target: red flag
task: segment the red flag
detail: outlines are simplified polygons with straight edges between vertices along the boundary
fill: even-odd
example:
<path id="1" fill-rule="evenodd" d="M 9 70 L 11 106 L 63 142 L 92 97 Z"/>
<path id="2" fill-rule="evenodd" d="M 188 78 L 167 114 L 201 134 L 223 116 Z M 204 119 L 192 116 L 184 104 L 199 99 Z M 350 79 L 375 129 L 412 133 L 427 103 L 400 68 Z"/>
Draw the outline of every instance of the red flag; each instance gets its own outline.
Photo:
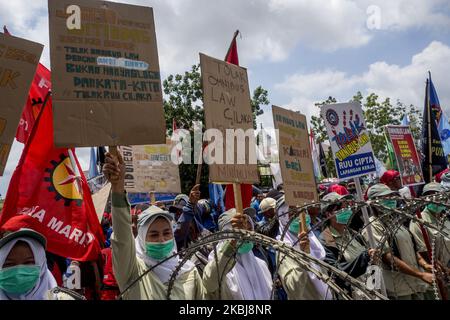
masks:
<path id="1" fill-rule="evenodd" d="M 239 32 L 238 29 L 235 33 L 229 48 L 227 54 L 225 58 L 225 61 L 236 65 L 239 65 L 239 61 L 238 57 L 237 46 L 236 38 Z"/>
<path id="2" fill-rule="evenodd" d="M 50 75 L 50 71 L 43 65 L 39 63 L 35 76 L 30 89 L 27 101 L 22 114 L 16 134 L 16 138 L 19 142 L 26 143 L 27 140 L 35 123 L 37 117 L 42 106 L 43 105 L 47 95 L 51 89 Z"/>
<path id="3" fill-rule="evenodd" d="M 26 143 L 27 140 L 35 123 L 36 119 L 49 91 L 51 90 L 50 71 L 43 65 L 39 63 L 29 93 L 26 105 L 23 110 L 22 114 L 16 133 L 16 138 L 19 142 Z M 10 35 L 10 34 L 5 25 L 4 28 L 4 33 Z"/>
<path id="4" fill-rule="evenodd" d="M 236 38 L 239 33 L 238 29 L 234 35 L 225 59 L 225 61 L 239 66 L 239 61 L 238 57 L 237 46 Z M 250 207 L 251 200 L 252 196 L 252 191 L 253 189 L 251 184 L 240 184 L 241 188 L 242 202 L 244 208 Z M 228 210 L 235 207 L 233 185 L 227 185 L 225 196 L 225 204 L 226 210 Z"/>
<path id="5" fill-rule="evenodd" d="M 32 131 L 23 151 L 20 161 L 11 179 L 4 205 L 0 218 L 0 226 L 4 225 L 10 218 L 23 215 L 33 218 L 35 225 L 31 226 L 46 236 L 48 244 L 48 251 L 58 255 L 81 261 L 93 260 L 97 259 L 104 241 L 102 230 L 98 220 L 87 183 L 80 166 L 75 156 L 76 168 L 72 165 L 67 148 L 53 148 L 53 124 L 51 103 L 49 103 L 40 113 L 36 121 L 36 125 Z"/>

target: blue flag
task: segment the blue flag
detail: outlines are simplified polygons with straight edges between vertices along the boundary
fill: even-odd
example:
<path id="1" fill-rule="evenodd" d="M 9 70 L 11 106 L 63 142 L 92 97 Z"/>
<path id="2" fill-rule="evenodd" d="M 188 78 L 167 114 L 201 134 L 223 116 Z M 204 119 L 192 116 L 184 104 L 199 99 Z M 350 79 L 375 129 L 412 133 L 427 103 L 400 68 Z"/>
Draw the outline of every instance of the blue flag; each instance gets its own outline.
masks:
<path id="1" fill-rule="evenodd" d="M 431 73 L 429 74 L 430 90 L 430 105 L 432 110 L 435 114 L 438 125 L 438 130 L 439 134 L 444 151 L 445 155 L 450 154 L 450 126 L 447 118 L 440 105 L 438 97 L 435 88 L 431 79 Z"/>
<path id="2" fill-rule="evenodd" d="M 209 192 L 212 209 L 217 216 L 218 216 L 223 212 L 225 211 L 224 196 L 224 191 L 222 187 L 222 185 L 218 184 L 210 183 L 209 186 Z"/>
<path id="3" fill-rule="evenodd" d="M 402 119 L 401 124 L 401 125 L 408 126 L 409 126 L 410 122 L 407 114 L 405 114 Z"/>
<path id="4" fill-rule="evenodd" d="M 424 110 L 423 117 L 421 149 L 422 161 L 422 167 L 424 178 L 427 183 L 431 182 L 430 176 L 435 174 L 447 168 L 447 159 L 444 152 L 438 130 L 435 116 L 436 114 L 432 108 L 430 97 L 431 95 L 430 81 L 427 78 Z"/>
<path id="5" fill-rule="evenodd" d="M 91 179 L 99 175 L 97 164 L 97 160 L 96 151 L 94 147 L 91 147 L 90 156 L 90 162 L 89 169 L 88 178 Z"/>

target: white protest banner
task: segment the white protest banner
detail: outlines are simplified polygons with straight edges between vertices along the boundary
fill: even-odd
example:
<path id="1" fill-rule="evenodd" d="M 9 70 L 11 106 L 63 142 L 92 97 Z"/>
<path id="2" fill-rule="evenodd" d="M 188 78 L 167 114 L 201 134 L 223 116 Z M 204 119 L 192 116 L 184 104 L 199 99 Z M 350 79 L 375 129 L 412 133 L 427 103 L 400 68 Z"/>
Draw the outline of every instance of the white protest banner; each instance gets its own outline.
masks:
<path id="1" fill-rule="evenodd" d="M 344 103 L 325 105 L 321 107 L 321 116 L 324 120 L 326 126 L 329 139 L 335 161 L 336 171 L 339 179 L 349 179 L 376 172 L 376 166 L 371 144 L 365 123 L 361 105 L 355 101 L 348 103 Z"/>
<path id="2" fill-rule="evenodd" d="M 171 161 L 171 156 L 172 144 L 170 140 L 166 144 L 134 146 L 126 146 L 120 147 L 125 165 L 125 188 L 128 192 L 137 193 L 149 192 L 172 193 L 181 193 L 179 171 L 178 166 Z"/>

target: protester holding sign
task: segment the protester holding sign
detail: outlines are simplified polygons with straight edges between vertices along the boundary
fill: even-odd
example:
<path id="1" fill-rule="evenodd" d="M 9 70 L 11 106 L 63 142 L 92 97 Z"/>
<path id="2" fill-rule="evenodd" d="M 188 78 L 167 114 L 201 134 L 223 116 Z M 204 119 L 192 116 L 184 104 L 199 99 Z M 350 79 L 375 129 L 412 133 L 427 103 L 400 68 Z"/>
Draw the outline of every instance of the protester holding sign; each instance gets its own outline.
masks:
<path id="1" fill-rule="evenodd" d="M 265 261 L 256 257 L 252 251 L 253 247 L 253 242 L 246 242 L 238 243 L 234 240 L 220 243 L 217 247 L 217 261 L 214 252 L 211 252 L 209 256 L 209 262 L 205 269 L 203 276 L 210 298 L 217 299 L 250 300 L 270 300 L 273 286 L 271 274 Z M 236 209 L 230 209 L 222 214 L 219 219 L 219 228 L 221 231 L 233 228 L 238 228 L 250 230 L 254 228 L 252 219 L 249 216 L 236 213 Z M 224 275 L 221 280 L 217 275 Z"/>
<path id="2" fill-rule="evenodd" d="M 287 256 L 278 254 L 277 259 L 278 273 L 289 300 L 327 300 L 332 298 L 332 294 L 327 285 L 311 273 L 305 270 L 299 265 Z M 300 232 L 299 222 L 297 217 L 288 227 L 288 222 L 291 214 L 288 215 L 289 207 L 285 202 L 284 196 L 277 201 L 277 211 L 280 229 L 277 239 L 282 241 L 293 247 L 297 250 L 305 251 L 309 246 L 311 255 L 318 259 L 325 260 L 325 250 L 315 235 L 309 231 L 307 238 L 305 232 Z M 287 227 L 288 229 L 282 238 L 283 232 Z"/>
<path id="3" fill-rule="evenodd" d="M 139 300 L 166 299 L 167 285 L 171 275 L 180 261 L 176 255 L 154 268 L 133 285 L 128 288 L 128 286 L 148 269 L 177 252 L 172 226 L 173 215 L 154 206 L 151 206 L 140 214 L 138 222 L 138 235 L 135 241 L 132 233 L 131 224 L 130 206 L 126 197 L 124 186 L 124 180 L 125 168 L 123 160 L 119 153 L 117 157 L 107 153 L 103 171 L 108 178 L 112 185 L 112 209 L 113 233 L 111 240 L 113 255 L 113 268 L 116 279 L 124 299 Z M 174 284 L 171 298 L 176 299 L 203 299 L 205 293 L 201 278 L 194 264 L 188 261 L 180 270 Z"/>

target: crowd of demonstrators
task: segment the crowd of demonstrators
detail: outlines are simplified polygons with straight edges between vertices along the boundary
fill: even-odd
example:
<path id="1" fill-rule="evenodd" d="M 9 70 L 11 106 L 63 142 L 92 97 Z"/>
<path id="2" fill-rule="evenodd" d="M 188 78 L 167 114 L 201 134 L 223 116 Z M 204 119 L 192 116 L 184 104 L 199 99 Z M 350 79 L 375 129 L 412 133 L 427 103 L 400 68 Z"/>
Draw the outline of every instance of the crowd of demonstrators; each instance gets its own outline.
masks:
<path id="1" fill-rule="evenodd" d="M 23 228 L 12 219 L 2 226 L 0 244 L 0 299 L 87 299 L 91 300 L 140 299 L 167 299 L 169 281 L 172 282 L 170 299 L 234 299 L 238 300 L 295 299 L 340 299 L 325 282 L 291 258 L 275 248 L 251 241 L 223 240 L 214 244 L 205 244 L 182 263 L 185 251 L 194 241 L 214 233 L 231 229 L 249 230 L 286 244 L 295 250 L 304 252 L 338 269 L 352 277 L 365 282 L 369 265 L 380 265 L 388 299 L 436 299 L 432 273 L 438 274 L 441 287 L 449 287 L 450 263 L 450 240 L 434 229 L 415 221 L 409 221 L 389 209 L 401 209 L 417 194 L 402 186 L 400 174 L 393 170 L 386 171 L 379 180 L 369 184 L 365 193 L 365 199 L 369 205 L 370 223 L 376 243 L 375 249 L 369 246 L 367 229 L 362 218 L 361 209 L 355 209 L 356 191 L 354 183 L 341 182 L 317 186 L 321 203 L 300 211 L 286 203 L 282 184 L 264 193 L 256 189 L 250 207 L 244 209 L 242 213 L 233 208 L 226 211 L 202 196 L 199 185 L 194 185 L 188 195 L 178 194 L 167 210 L 163 203 L 130 205 L 124 187 L 124 168 L 122 158 L 107 154 L 103 171 L 112 185 L 111 210 L 103 215 L 101 225 L 106 239 L 98 261 L 79 261 L 63 258 L 46 251 L 46 238 L 35 230 Z M 420 220 L 450 232 L 450 224 L 445 206 L 432 202 L 421 208 Z M 421 196 L 431 196 L 450 190 L 450 174 L 448 170 L 436 176 L 435 181 L 424 186 Z M 355 299 L 360 299 L 363 295 L 342 278 L 334 277 L 335 283 Z M 63 289 L 71 279 L 73 270 L 79 270 L 78 287 L 69 290 Z M 305 212 L 306 224 L 303 229 L 299 212 Z M 376 201 L 383 207 L 370 205 L 371 201 Z M 312 267 L 323 272 L 320 266 L 313 263 Z M 434 245 L 432 258 L 430 244 Z"/>

